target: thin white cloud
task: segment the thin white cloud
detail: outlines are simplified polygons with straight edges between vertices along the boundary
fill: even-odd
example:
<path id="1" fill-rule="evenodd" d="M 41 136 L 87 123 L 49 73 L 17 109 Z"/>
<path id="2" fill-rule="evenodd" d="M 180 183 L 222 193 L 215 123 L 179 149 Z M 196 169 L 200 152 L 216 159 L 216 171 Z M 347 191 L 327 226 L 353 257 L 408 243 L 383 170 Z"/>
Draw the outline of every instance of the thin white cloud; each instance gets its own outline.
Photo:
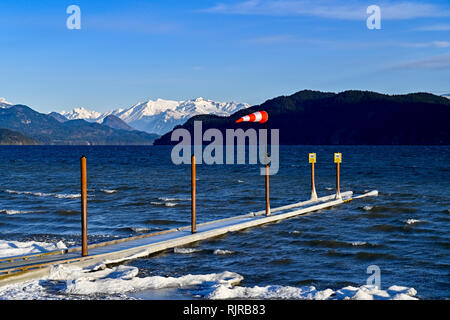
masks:
<path id="1" fill-rule="evenodd" d="M 348 1 L 318 0 L 242 0 L 231 4 L 220 3 L 212 7 L 202 10 L 202 12 L 227 14 L 254 15 L 266 15 L 289 16 L 295 15 L 304 16 L 313 16 L 330 19 L 353 20 L 362 20 L 367 19 L 366 9 L 370 3 L 353 0 Z M 375 4 L 381 8 L 381 15 L 382 19 L 395 20 L 402 20 L 429 17 L 450 17 L 450 6 L 444 6 L 428 3 L 421 3 L 414 1 L 395 2 L 393 1 L 381 1 Z"/>
<path id="2" fill-rule="evenodd" d="M 295 41 L 296 41 L 295 37 L 291 35 L 273 35 L 269 36 L 265 36 L 256 38 L 253 38 L 246 41 L 252 44 L 257 44 L 268 45 L 284 43 Z"/>
<path id="3" fill-rule="evenodd" d="M 409 43 L 401 43 L 400 45 L 405 47 L 418 48 L 427 48 L 431 47 L 440 48 L 446 48 L 450 47 L 450 42 L 446 41 L 433 41 L 429 42 L 425 42 Z"/>
<path id="4" fill-rule="evenodd" d="M 448 53 L 443 55 L 417 60 L 405 62 L 390 66 L 386 69 L 428 69 L 437 70 L 450 69 L 450 53 Z"/>
<path id="5" fill-rule="evenodd" d="M 441 48 L 445 48 L 450 47 L 450 42 L 446 41 L 434 41 L 432 44 L 437 47 Z"/>
<path id="6" fill-rule="evenodd" d="M 268 36 L 264 36 L 247 39 L 246 42 L 250 44 L 255 44 L 268 45 L 284 43 L 296 43 L 308 45 L 332 47 L 338 49 L 354 49 L 387 48 L 415 48 L 419 49 L 434 48 L 450 48 L 450 41 L 439 41 L 417 42 L 412 42 L 393 40 L 389 40 L 377 42 L 363 41 L 358 41 L 326 40 L 322 40 L 314 38 L 304 38 L 291 35 L 270 35 Z"/>
<path id="7" fill-rule="evenodd" d="M 86 18 L 85 27 L 86 29 L 99 30 L 112 31 L 127 32 L 147 34 L 164 34 L 176 32 L 181 29 L 180 22 L 164 21 L 153 19 L 149 19 L 142 15 L 136 15 L 132 17 L 127 14 L 122 15 L 114 14 L 96 15 L 92 14 Z"/>
<path id="8" fill-rule="evenodd" d="M 437 24 L 435 25 L 431 25 L 419 27 L 414 30 L 418 31 L 450 31 L 450 24 Z"/>

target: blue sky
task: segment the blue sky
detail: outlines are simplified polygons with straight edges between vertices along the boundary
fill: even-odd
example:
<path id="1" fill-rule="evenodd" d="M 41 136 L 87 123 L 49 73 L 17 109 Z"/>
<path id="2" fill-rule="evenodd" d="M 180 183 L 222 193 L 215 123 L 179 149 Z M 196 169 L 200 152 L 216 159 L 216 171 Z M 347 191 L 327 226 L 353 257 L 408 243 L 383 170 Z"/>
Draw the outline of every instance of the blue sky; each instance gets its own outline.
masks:
<path id="1" fill-rule="evenodd" d="M 303 89 L 339 92 L 349 89 L 369 90 L 387 93 L 430 92 L 438 94 L 450 93 L 450 3 L 446 1 L 382 1 L 282 0 L 180 1 L 121 1 L 1 0 L 0 5 L 0 96 L 11 102 L 26 104 L 42 112 L 58 111 L 81 107 L 104 111 L 132 105 L 140 101 L 159 98 L 181 100 L 202 96 L 213 100 L 246 102 L 255 105 L 275 96 L 291 94 Z M 81 30 L 66 29 L 66 8 L 73 3 L 81 8 Z M 381 8 L 381 30 L 369 30 L 366 25 L 366 8 L 373 3 Z"/>

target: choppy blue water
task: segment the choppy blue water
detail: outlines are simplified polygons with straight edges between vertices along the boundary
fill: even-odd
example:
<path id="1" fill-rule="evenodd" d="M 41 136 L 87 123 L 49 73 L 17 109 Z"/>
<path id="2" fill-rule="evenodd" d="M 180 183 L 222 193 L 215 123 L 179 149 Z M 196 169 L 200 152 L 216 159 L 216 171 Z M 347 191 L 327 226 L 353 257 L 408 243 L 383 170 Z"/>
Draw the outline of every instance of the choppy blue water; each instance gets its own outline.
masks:
<path id="1" fill-rule="evenodd" d="M 341 191 L 351 190 L 357 193 L 377 189 L 381 193 L 378 197 L 359 200 L 330 209 L 197 243 L 193 246 L 200 250 L 189 254 L 177 254 L 172 250 L 126 263 L 138 267 L 141 275 L 168 275 L 205 274 L 232 271 L 243 275 L 245 286 L 283 285 L 290 286 L 312 285 L 320 289 L 364 285 L 369 276 L 366 272 L 368 265 L 377 265 L 381 270 L 381 288 L 396 284 L 416 288 L 419 298 L 440 299 L 450 298 L 449 224 L 450 220 L 450 147 L 370 146 L 282 146 L 280 152 L 280 169 L 278 174 L 271 177 L 271 207 L 309 199 L 310 193 L 309 152 L 317 152 L 316 177 L 318 196 L 333 194 L 335 183 L 334 152 L 343 152 Z M 78 245 L 80 236 L 79 157 L 84 153 L 88 160 L 88 209 L 89 239 L 91 243 L 190 224 L 190 167 L 186 165 L 173 165 L 170 159 L 171 147 L 40 147 L 0 147 L 0 240 L 57 242 L 61 240 L 70 245 Z M 197 219 L 199 223 L 264 209 L 264 177 L 259 175 L 259 165 L 198 165 L 197 170 Z M 215 249 L 231 250 L 233 254 L 213 255 Z"/>

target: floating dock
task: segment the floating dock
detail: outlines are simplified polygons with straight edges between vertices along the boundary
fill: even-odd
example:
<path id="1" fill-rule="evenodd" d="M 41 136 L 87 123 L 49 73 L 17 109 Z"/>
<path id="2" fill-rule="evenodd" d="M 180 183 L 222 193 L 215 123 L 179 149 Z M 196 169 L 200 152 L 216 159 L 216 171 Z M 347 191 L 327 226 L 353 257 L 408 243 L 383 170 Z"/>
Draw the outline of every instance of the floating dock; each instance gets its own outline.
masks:
<path id="1" fill-rule="evenodd" d="M 88 256 L 82 256 L 82 247 L 76 247 L 57 251 L 12 257 L 0 258 L 0 286 L 24 281 L 49 275 L 52 267 L 61 264 L 71 265 L 85 268 L 103 264 L 111 264 L 146 256 L 169 249 L 190 244 L 197 241 L 213 238 L 230 232 L 237 231 L 302 215 L 312 212 L 342 204 L 352 200 L 370 196 L 377 196 L 379 191 L 373 191 L 354 197 L 352 191 L 340 193 L 340 196 L 332 195 L 271 209 L 270 215 L 266 215 L 266 210 L 200 224 L 196 225 L 196 232 L 192 233 L 191 226 L 182 227 L 138 236 L 94 244 L 88 246 Z"/>

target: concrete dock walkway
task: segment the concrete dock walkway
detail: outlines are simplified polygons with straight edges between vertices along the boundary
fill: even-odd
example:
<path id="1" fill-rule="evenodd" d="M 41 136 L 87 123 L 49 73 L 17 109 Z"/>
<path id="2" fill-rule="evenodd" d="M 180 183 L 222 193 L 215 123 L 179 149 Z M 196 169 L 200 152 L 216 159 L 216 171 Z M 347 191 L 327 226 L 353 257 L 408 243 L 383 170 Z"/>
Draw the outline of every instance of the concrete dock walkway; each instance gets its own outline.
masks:
<path id="1" fill-rule="evenodd" d="M 93 244 L 88 247 L 88 256 L 82 257 L 80 247 L 23 256 L 0 258 L 0 286 L 46 276 L 50 273 L 51 267 L 60 264 L 68 264 L 80 267 L 91 267 L 101 264 L 110 264 L 145 256 L 180 246 L 222 235 L 227 233 L 278 221 L 301 215 L 322 209 L 329 208 L 357 198 L 378 195 L 377 190 L 353 198 L 353 193 L 350 191 L 341 193 L 341 198 L 336 199 L 336 194 L 319 198 L 315 201 L 310 200 L 271 209 L 271 216 L 266 216 L 264 211 L 198 224 L 196 232 L 192 234 L 189 226 L 128 238 Z"/>

